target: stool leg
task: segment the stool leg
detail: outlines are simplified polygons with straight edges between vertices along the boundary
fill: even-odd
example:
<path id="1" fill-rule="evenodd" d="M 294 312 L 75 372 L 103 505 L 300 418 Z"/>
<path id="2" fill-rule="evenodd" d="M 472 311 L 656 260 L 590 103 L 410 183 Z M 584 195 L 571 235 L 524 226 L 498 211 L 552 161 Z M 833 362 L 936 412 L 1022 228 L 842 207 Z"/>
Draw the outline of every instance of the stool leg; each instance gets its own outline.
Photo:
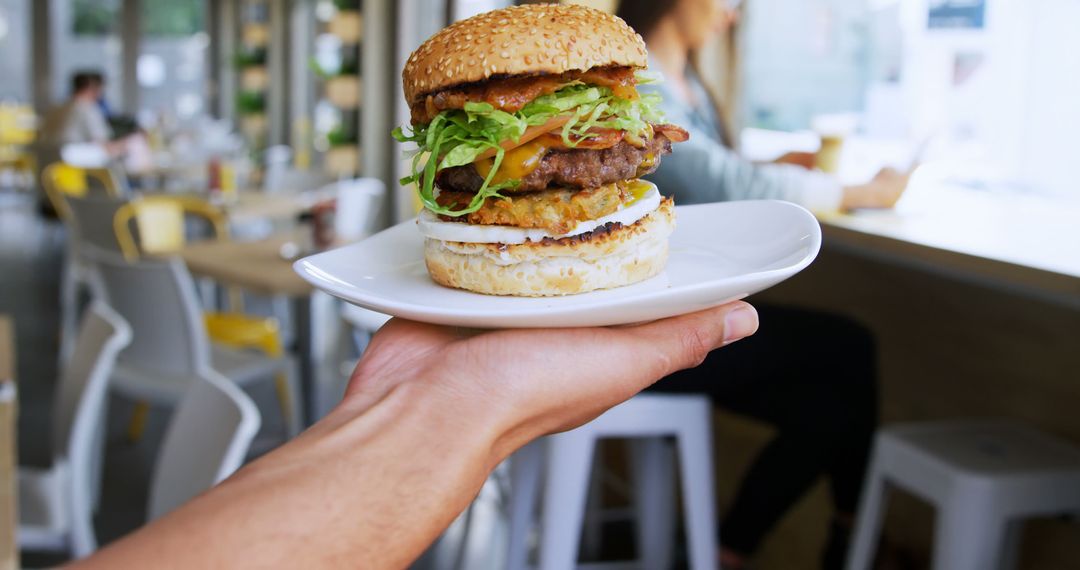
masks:
<path id="1" fill-rule="evenodd" d="M 524 570 L 528 567 L 529 537 L 533 525 L 537 495 L 539 488 L 541 470 L 543 466 L 543 455 L 546 444 L 546 439 L 539 439 L 518 450 L 510 459 L 510 490 L 509 521 L 510 531 L 506 566 L 508 570 Z"/>
<path id="2" fill-rule="evenodd" d="M 1002 551 L 1001 546 L 1006 537 L 1007 521 L 995 515 L 989 507 L 988 501 L 974 493 L 959 496 L 939 506 L 935 531 L 935 539 L 932 569 L 937 570 L 980 570 L 997 568 L 1001 560 Z"/>
<path id="3" fill-rule="evenodd" d="M 581 552 L 587 560 L 599 559 L 602 539 L 602 532 L 604 524 L 603 491 L 604 473 L 605 467 L 600 453 L 594 453 L 593 463 L 590 475 L 587 495 L 585 516 L 583 526 Z"/>
<path id="4" fill-rule="evenodd" d="M 641 568 L 661 570 L 672 566 L 674 549 L 674 463 L 675 459 L 672 446 L 664 437 L 645 437 L 632 440 L 630 448 L 634 478 L 633 482 L 638 554 Z"/>
<path id="5" fill-rule="evenodd" d="M 711 436 L 711 412 L 707 404 L 702 404 L 702 411 L 676 435 L 680 458 L 684 521 L 688 542 L 688 556 L 691 570 L 711 570 L 717 567 L 716 540 L 717 542 Z"/>
<path id="6" fill-rule="evenodd" d="M 855 521 L 856 527 L 848 555 L 846 570 L 867 570 L 871 568 L 885 512 L 889 490 L 883 475 L 877 465 L 876 457 L 871 463 L 871 468 L 867 475 L 862 492 L 858 513 Z"/>
<path id="7" fill-rule="evenodd" d="M 541 528 L 539 570 L 568 570 L 576 567 L 589 477 L 595 441 L 591 432 L 583 433 L 573 431 L 548 437 L 547 464 Z"/>
<path id="8" fill-rule="evenodd" d="M 999 565 L 999 570 L 1012 570 L 1017 567 L 1020 543 L 1022 538 L 1023 526 L 1024 521 L 1021 519 L 1014 519 L 1007 523 L 1002 549 L 1001 561 Z"/>

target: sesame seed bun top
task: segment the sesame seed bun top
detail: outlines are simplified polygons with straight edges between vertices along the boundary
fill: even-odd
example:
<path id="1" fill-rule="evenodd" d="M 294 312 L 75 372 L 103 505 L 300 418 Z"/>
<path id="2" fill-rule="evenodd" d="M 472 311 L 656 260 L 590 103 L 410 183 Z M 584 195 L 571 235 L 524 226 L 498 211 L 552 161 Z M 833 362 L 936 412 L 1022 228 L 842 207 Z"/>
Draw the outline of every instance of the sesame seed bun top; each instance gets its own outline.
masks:
<path id="1" fill-rule="evenodd" d="M 410 105 L 422 100 L 425 96 L 457 85 L 485 80 L 498 75 L 556 74 L 576 70 L 583 71 L 602 66 L 647 67 L 647 58 L 644 40 L 620 18 L 598 10 L 576 5 L 532 4 L 491 11 L 457 22 L 436 33 L 411 54 L 402 73 L 404 94 Z"/>

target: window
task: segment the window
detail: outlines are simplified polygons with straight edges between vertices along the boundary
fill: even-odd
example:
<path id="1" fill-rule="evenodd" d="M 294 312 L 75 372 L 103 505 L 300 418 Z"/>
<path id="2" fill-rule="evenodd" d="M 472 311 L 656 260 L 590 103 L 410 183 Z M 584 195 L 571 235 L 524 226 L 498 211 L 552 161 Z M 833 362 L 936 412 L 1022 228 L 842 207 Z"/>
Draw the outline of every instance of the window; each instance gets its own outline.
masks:
<path id="1" fill-rule="evenodd" d="M 924 159 L 963 166 L 965 178 L 978 187 L 1080 197 L 1070 166 L 1076 149 L 1073 134 L 1080 130 L 1080 35 L 1073 30 L 1080 19 L 1080 1 L 996 2 L 988 0 L 810 0 L 794 3 L 783 0 L 747 1 L 744 16 L 742 125 L 784 130 L 809 129 L 819 114 L 855 113 L 863 137 L 906 141 L 911 148 L 925 147 Z"/>
<path id="2" fill-rule="evenodd" d="M 6 78 L 0 84 L 0 101 L 11 101 L 21 103 L 28 103 L 31 97 L 30 26 L 30 0 L 0 0 L 0 77 Z"/>
<path id="3" fill-rule="evenodd" d="M 49 16 L 52 48 L 52 98 L 54 103 L 60 103 L 70 95 L 72 75 L 78 71 L 91 70 L 102 72 L 106 81 L 105 101 L 115 110 L 122 102 L 122 81 L 121 42 L 119 26 L 121 0 L 53 0 Z"/>
<path id="4" fill-rule="evenodd" d="M 205 81 L 209 36 L 206 30 L 206 0 L 140 0 L 141 39 L 136 71 L 139 93 L 140 112 L 149 116 L 186 121 L 205 112 Z"/>

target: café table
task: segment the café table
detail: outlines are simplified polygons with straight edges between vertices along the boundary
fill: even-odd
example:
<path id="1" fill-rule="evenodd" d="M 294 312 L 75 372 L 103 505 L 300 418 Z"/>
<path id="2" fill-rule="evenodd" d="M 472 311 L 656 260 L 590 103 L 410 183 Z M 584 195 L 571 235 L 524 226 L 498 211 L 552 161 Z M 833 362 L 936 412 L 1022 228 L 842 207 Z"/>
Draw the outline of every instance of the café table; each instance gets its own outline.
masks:
<path id="1" fill-rule="evenodd" d="M 189 243 L 179 253 L 192 274 L 210 279 L 225 287 L 235 287 L 266 296 L 282 296 L 289 299 L 293 308 L 294 334 L 296 340 L 302 401 L 302 420 L 306 427 L 317 419 L 318 410 L 315 395 L 315 370 L 313 352 L 311 299 L 314 288 L 292 270 L 292 261 L 281 257 L 281 247 L 290 241 L 291 235 L 255 241 L 207 240 Z"/>
<path id="2" fill-rule="evenodd" d="M 1080 308 L 1080 200 L 992 189 L 977 189 L 941 180 L 920 180 L 918 172 L 895 209 L 819 215 L 825 242 L 834 248 L 841 248 L 957 278 L 1014 290 L 1074 309 Z"/>
<path id="3" fill-rule="evenodd" d="M 17 507 L 17 464 L 16 441 L 17 401 L 15 379 L 14 327 L 10 318 L 0 314 L 0 570 L 16 570 L 19 566 L 18 550 L 16 542 L 16 534 L 18 522 Z"/>
<path id="4" fill-rule="evenodd" d="M 237 193 L 235 199 L 224 201 L 221 206 L 232 223 L 243 223 L 262 220 L 281 221 L 293 221 L 301 214 L 309 210 L 317 203 L 334 199 L 338 192 L 333 188 L 292 192 L 277 192 L 269 193 L 256 189 L 243 190 Z"/>

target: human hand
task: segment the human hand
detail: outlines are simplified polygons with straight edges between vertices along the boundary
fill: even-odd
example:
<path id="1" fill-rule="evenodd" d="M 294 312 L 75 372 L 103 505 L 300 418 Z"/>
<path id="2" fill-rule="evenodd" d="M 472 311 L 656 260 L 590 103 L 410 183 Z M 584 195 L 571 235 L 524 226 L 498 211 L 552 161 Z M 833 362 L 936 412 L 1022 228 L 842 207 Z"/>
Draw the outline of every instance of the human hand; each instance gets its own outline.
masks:
<path id="1" fill-rule="evenodd" d="M 788 152 L 779 157 L 772 162 L 782 164 L 790 164 L 802 167 L 806 169 L 812 169 L 815 167 L 816 159 L 816 154 L 808 152 Z"/>
<path id="2" fill-rule="evenodd" d="M 864 184 L 844 187 L 841 208 L 847 210 L 861 208 L 893 208 L 906 188 L 912 171 L 901 172 L 891 168 L 884 168 L 876 174 L 872 180 Z"/>
<path id="3" fill-rule="evenodd" d="M 530 440 L 549 433 L 571 429 L 589 421 L 668 374 L 699 364 L 709 351 L 753 334 L 759 325 L 754 307 L 740 301 L 700 312 L 641 325 L 601 328 L 470 331 L 393 319 L 376 334 L 352 376 L 343 404 L 362 413 L 399 386 L 410 385 L 436 397 L 439 407 L 459 424 L 462 418 L 472 418 L 476 430 L 493 434 L 493 461 L 497 462 Z"/>

